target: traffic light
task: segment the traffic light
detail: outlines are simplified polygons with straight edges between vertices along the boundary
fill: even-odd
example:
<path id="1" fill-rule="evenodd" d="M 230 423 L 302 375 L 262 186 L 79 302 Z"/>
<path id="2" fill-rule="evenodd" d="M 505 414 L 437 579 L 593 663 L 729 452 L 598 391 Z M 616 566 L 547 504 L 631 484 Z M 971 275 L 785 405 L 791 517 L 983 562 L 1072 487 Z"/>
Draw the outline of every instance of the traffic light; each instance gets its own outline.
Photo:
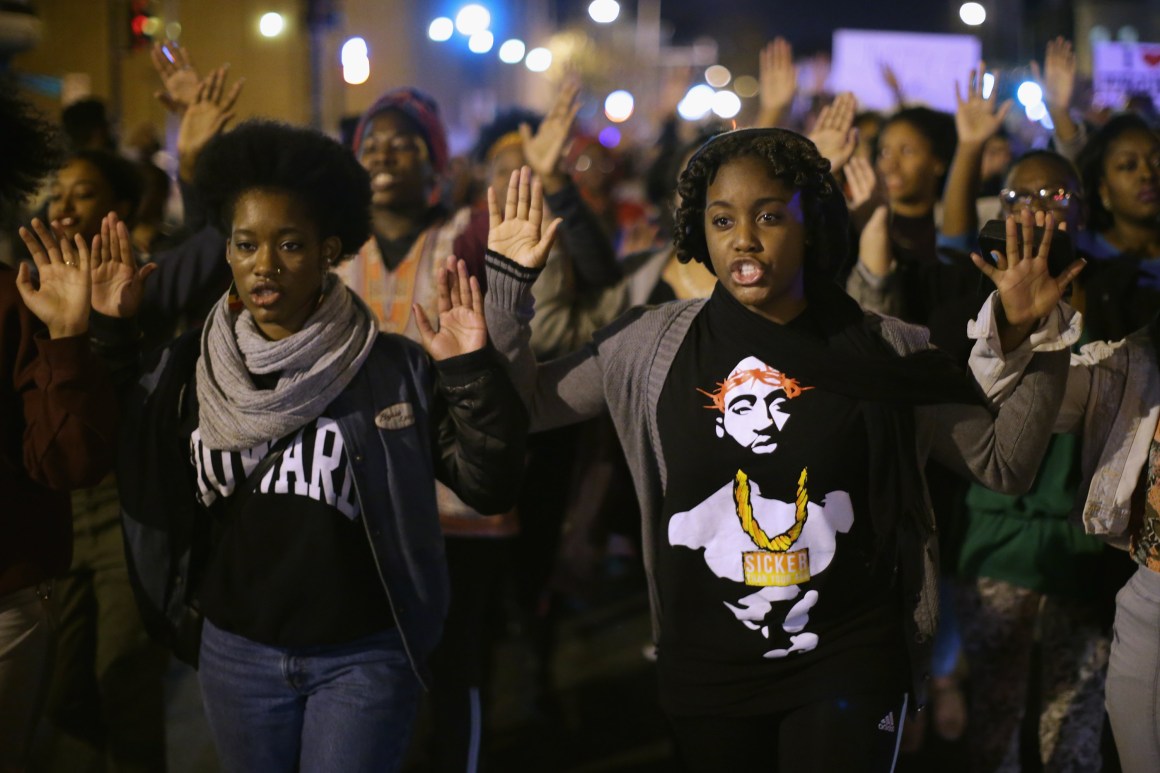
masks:
<path id="1" fill-rule="evenodd" d="M 137 50 L 149 48 L 156 36 L 161 33 L 163 25 L 156 12 L 156 0 L 129 0 L 128 5 L 129 35 L 129 50 Z"/>

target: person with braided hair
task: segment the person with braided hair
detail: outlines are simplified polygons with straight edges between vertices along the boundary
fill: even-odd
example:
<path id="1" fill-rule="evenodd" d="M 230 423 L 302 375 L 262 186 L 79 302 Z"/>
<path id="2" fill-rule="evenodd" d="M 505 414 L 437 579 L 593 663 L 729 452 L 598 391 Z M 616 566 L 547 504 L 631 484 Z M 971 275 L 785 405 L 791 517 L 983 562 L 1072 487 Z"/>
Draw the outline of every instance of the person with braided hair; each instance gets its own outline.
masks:
<path id="1" fill-rule="evenodd" d="M 1061 291 L 1080 268 L 1078 264 L 1056 280 L 1045 271 L 1050 237 L 1034 253 L 1028 220 L 1023 255 L 1010 222 L 1007 259 L 988 272 L 1001 293 L 1003 349 L 1025 351 L 1031 364 L 998 414 L 992 412 L 962 371 L 928 344 L 927 330 L 863 311 L 834 282 L 845 258 L 847 209 L 829 164 L 805 137 L 780 129 L 748 129 L 719 134 L 695 152 L 680 180 L 674 247 L 680 260 L 702 263 L 718 280 L 711 297 L 631 310 L 571 356 L 537 364 L 527 344 L 532 285 L 545 261 L 557 225 L 543 229 L 542 195 L 527 168 L 511 178 L 504 205 L 490 192 L 487 317 L 490 333 L 531 413 L 533 431 L 562 426 L 609 410 L 629 462 L 642 514 L 642 543 L 658 656 L 659 695 L 681 760 L 689 770 L 892 771 L 907 703 L 921 703 L 937 616 L 937 535 L 922 471 L 928 457 L 999 490 L 1020 491 L 1030 484 L 1063 393 L 1067 354 L 1033 351 L 1043 330 L 1070 330 L 1072 312 L 1059 304 Z"/>

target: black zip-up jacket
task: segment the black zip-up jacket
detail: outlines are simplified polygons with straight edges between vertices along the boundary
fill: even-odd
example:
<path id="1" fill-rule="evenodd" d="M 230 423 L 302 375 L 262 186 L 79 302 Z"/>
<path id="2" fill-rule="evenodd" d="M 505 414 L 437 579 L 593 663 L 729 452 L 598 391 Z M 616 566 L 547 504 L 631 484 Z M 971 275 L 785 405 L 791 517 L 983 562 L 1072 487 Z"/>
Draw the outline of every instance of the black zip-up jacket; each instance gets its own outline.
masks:
<path id="1" fill-rule="evenodd" d="M 512 508 L 521 484 L 528 420 L 526 410 L 492 348 L 433 363 L 419 345 L 400 336 L 382 333 L 357 376 L 325 411 L 339 424 L 352 467 L 359 507 L 381 580 L 412 664 L 420 679 L 425 679 L 425 657 L 439 640 L 449 596 L 443 540 L 437 517 L 434 482 L 437 477 L 478 512 L 492 515 Z M 127 395 L 118 467 L 126 547 L 131 579 L 148 629 L 185 661 L 196 664 L 202 618 L 197 608 L 197 581 L 213 547 L 213 516 L 199 503 L 189 453 L 188 417 L 196 410 L 195 367 L 200 354 L 199 333 L 195 330 L 155 354 Z M 94 343 L 124 379 L 135 354 L 131 326 L 104 317 L 94 321 Z"/>

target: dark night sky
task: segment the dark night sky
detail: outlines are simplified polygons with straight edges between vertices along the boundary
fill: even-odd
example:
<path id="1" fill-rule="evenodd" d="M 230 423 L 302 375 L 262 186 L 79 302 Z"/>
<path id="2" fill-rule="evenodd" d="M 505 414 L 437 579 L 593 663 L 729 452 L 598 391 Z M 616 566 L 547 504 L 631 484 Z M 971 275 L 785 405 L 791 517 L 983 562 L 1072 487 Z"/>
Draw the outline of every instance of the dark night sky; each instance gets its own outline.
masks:
<path id="1" fill-rule="evenodd" d="M 793 44 L 797 55 L 806 55 L 820 51 L 829 52 L 833 30 L 840 28 L 936 32 L 967 32 L 958 18 L 959 1 L 953 0 L 716 0 L 661 0 L 661 13 L 664 21 L 671 26 L 674 44 L 688 44 L 698 37 L 707 36 L 718 41 L 720 61 L 728 66 L 745 66 L 765 42 L 778 35 L 786 36 Z M 560 20 L 579 20 L 585 18 L 589 0 L 556 0 Z M 620 0 L 623 11 L 635 14 L 635 0 Z"/>

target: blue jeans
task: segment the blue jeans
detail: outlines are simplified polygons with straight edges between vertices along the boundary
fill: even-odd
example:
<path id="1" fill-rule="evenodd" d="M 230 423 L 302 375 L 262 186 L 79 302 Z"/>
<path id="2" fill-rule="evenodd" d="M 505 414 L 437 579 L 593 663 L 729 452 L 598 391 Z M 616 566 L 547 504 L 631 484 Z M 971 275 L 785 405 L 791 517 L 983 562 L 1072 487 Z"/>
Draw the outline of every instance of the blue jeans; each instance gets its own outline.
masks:
<path id="1" fill-rule="evenodd" d="M 357 770 L 394 771 L 400 766 L 410 739 L 421 690 L 397 630 L 393 629 L 341 645 L 285 649 L 263 645 L 222 630 L 206 621 L 201 640 L 199 678 L 209 725 L 224 771 L 324 771 Z"/>

